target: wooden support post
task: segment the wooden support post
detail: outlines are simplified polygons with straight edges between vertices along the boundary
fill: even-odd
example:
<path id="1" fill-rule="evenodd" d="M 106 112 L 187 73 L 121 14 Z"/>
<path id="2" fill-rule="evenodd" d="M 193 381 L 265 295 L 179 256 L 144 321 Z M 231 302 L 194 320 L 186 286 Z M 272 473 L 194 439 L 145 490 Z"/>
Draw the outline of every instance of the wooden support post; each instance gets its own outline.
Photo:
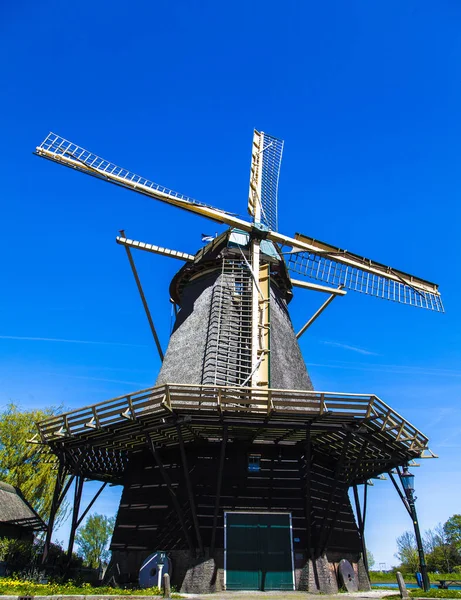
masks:
<path id="1" fill-rule="evenodd" d="M 322 305 L 306 323 L 296 335 L 296 338 L 299 339 L 303 334 L 313 323 L 323 312 L 329 305 L 338 295 L 336 291 L 329 296 L 329 297 Z M 337 290 L 341 290 L 343 286 L 339 286 Z"/>
<path id="2" fill-rule="evenodd" d="M 365 529 L 366 518 L 367 504 L 368 485 L 366 481 L 364 485 L 363 505 L 362 519 L 363 523 L 364 531 Z"/>
<path id="3" fill-rule="evenodd" d="M 213 519 L 213 524 L 210 548 L 210 555 L 213 556 L 215 548 L 216 536 L 217 523 L 219 511 L 221 491 L 226 449 L 228 434 L 227 425 L 223 425 L 223 435 L 221 444 L 219 464 L 217 476 L 217 481 L 215 499 L 215 503 Z"/>
<path id="4" fill-rule="evenodd" d="M 313 548 L 312 541 L 311 512 L 311 459 L 311 439 L 310 424 L 306 430 L 305 457 L 305 490 L 304 494 L 305 498 L 305 511 L 306 527 L 307 549 L 308 553 L 311 554 L 311 549 Z"/>
<path id="5" fill-rule="evenodd" d="M 49 518 L 48 521 L 43 553 L 41 563 L 45 564 L 48 556 L 54 524 L 55 518 L 60 505 L 60 499 L 61 493 L 67 472 L 63 459 L 59 456 L 59 465 L 55 483 Z"/>
<path id="6" fill-rule="evenodd" d="M 412 518 L 412 514 L 407 500 L 404 496 L 394 477 L 394 476 L 391 471 L 388 471 L 388 474 L 395 488 L 398 493 L 400 498 L 406 509 L 411 518 Z"/>
<path id="7" fill-rule="evenodd" d="M 194 549 L 190 535 L 184 519 L 183 513 L 169 476 L 165 469 L 158 452 L 149 434 L 146 434 L 146 439 L 150 450 L 158 467 L 162 477 L 170 494 L 174 508 L 176 512 L 188 546 L 191 553 L 194 554 Z"/>
<path id="8" fill-rule="evenodd" d="M 347 496 L 349 486 L 355 479 L 362 460 L 364 454 L 368 445 L 368 441 L 365 441 L 362 445 L 361 449 L 357 458 L 356 458 L 354 466 L 348 480 L 344 481 L 343 497 Z M 342 497 L 338 501 L 338 505 L 331 523 L 329 528 L 327 538 L 324 545 L 324 551 L 328 546 L 329 542 L 340 513 L 341 509 L 341 503 Z"/>
<path id="9" fill-rule="evenodd" d="M 74 480 L 75 476 L 76 475 L 70 475 L 70 476 L 66 484 L 59 497 L 58 502 L 58 508 L 59 508 Z"/>
<path id="10" fill-rule="evenodd" d="M 69 489 L 73 481 L 75 480 L 74 500 L 73 503 L 71 525 L 67 554 L 67 564 L 69 565 L 71 561 L 75 537 L 76 530 L 78 527 L 78 518 L 84 481 L 84 477 L 79 472 L 80 467 L 86 456 L 87 447 L 85 450 L 81 452 L 80 456 L 77 459 L 72 453 L 68 452 L 64 449 L 64 453 L 69 461 L 73 464 L 74 474 L 69 479 L 66 486 L 60 495 L 58 502 L 58 509 L 61 504 Z M 68 424 L 66 419 L 66 427 L 68 430 Z"/>
<path id="11" fill-rule="evenodd" d="M 353 484 L 353 490 L 356 510 L 359 529 L 361 539 L 362 551 L 362 558 L 368 575 L 369 569 L 367 553 L 365 540 L 364 529 L 364 525 L 360 503 L 357 484 Z"/>
<path id="12" fill-rule="evenodd" d="M 134 261 L 129 247 L 125 245 L 125 249 L 135 280 L 150 327 L 161 361 L 163 362 L 164 356 L 161 346 L 151 314 L 146 300 L 140 280 L 136 269 Z M 120 232 L 123 237 L 125 237 L 125 233 L 122 229 Z"/>
<path id="13" fill-rule="evenodd" d="M 72 512 L 71 527 L 69 536 L 69 540 L 67 554 L 67 563 L 70 564 L 72 557 L 73 546 L 74 546 L 75 535 L 78 525 L 78 517 L 79 513 L 82 494 L 84 482 L 84 477 L 81 475 L 77 475 L 75 479 L 74 501 L 73 506 Z"/>
<path id="14" fill-rule="evenodd" d="M 312 459 L 311 424 L 310 422 L 306 429 L 305 458 L 306 467 L 305 472 L 305 487 L 304 491 L 305 507 L 306 535 L 306 548 L 308 556 L 311 560 L 315 583 L 317 589 L 320 590 L 320 581 L 316 562 L 316 558 L 314 550 L 314 544 L 312 538 L 311 502 L 311 487 Z"/>
<path id="15" fill-rule="evenodd" d="M 77 528 L 78 528 L 93 505 L 99 496 L 107 485 L 107 482 L 104 482 L 92 499 L 85 510 L 80 517 L 77 522 Z"/>
<path id="16" fill-rule="evenodd" d="M 326 538 L 329 537 L 329 532 L 327 528 L 327 521 L 338 485 L 338 478 L 345 460 L 347 449 L 352 435 L 348 433 L 345 438 L 343 448 L 340 457 L 337 462 L 333 478 L 333 483 L 322 523 L 320 530 L 320 536 L 317 553 L 317 557 L 321 556 L 321 554 L 326 544 Z"/>
<path id="17" fill-rule="evenodd" d="M 194 497 L 187 460 L 181 428 L 181 424 L 176 424 L 176 428 L 177 432 L 181 457 L 188 498 L 194 526 L 198 546 L 200 555 L 203 555 L 203 545 L 200 530 L 197 514 Z"/>

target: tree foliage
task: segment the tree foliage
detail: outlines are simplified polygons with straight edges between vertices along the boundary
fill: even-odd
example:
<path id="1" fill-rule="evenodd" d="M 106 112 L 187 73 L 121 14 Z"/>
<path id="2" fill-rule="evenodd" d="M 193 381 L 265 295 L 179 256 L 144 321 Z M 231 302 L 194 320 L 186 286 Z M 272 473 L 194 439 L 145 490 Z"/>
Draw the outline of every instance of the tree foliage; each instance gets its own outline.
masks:
<path id="1" fill-rule="evenodd" d="M 92 568 L 96 568 L 101 564 L 108 562 L 110 552 L 107 547 L 115 525 L 115 517 L 110 518 L 96 513 L 89 516 L 84 524 L 78 531 L 75 539 L 79 549 L 78 553 L 83 559 L 85 565 Z"/>
<path id="2" fill-rule="evenodd" d="M 56 475 L 56 457 L 52 454 L 47 446 L 27 443 L 37 432 L 36 423 L 58 413 L 60 409 L 54 408 L 37 409 L 22 411 L 15 404 L 9 404 L 4 411 L 0 413 L 0 480 L 19 488 L 26 499 L 43 519 L 47 521 L 50 510 Z M 63 502 L 57 521 L 58 522 L 64 518 L 68 506 Z"/>
<path id="3" fill-rule="evenodd" d="M 447 520 L 443 527 L 446 536 L 448 541 L 457 551 L 457 552 L 461 552 L 461 514 L 455 514 Z"/>
<path id="4" fill-rule="evenodd" d="M 415 535 L 409 531 L 405 531 L 402 535 L 397 538 L 397 550 L 396 557 L 399 559 L 402 566 L 402 570 L 413 573 L 418 570 L 419 564 L 419 560 Z"/>
<path id="5" fill-rule="evenodd" d="M 448 572 L 452 571 L 457 562 L 457 552 L 455 547 L 451 542 L 445 531 L 445 527 L 440 522 L 435 528 L 426 532 L 423 544 L 428 568 L 431 571 Z"/>
<path id="6" fill-rule="evenodd" d="M 21 540 L 9 538 L 0 538 L 0 561 L 6 562 L 6 574 L 10 575 L 14 574 L 29 577 L 33 577 L 37 575 L 37 566 L 40 562 L 43 552 L 44 540 Z M 67 554 L 63 549 L 60 543 L 51 543 L 49 548 L 48 559 L 48 565 L 60 568 L 63 572 L 68 565 L 68 558 Z M 82 564 L 82 559 L 73 554 L 70 567 L 80 567 Z"/>
<path id="7" fill-rule="evenodd" d="M 375 564 L 375 560 L 373 554 L 367 548 L 367 556 L 368 568 L 371 569 L 372 569 Z"/>
<path id="8" fill-rule="evenodd" d="M 432 529 L 426 531 L 424 535 L 423 544 L 428 571 L 443 573 L 461 572 L 461 515 L 455 514 L 446 521 L 443 525 L 440 523 Z M 413 573 L 419 569 L 419 560 L 415 537 L 413 533 L 406 531 L 397 540 L 398 551 L 396 554 L 400 561 L 400 570 L 410 573 Z"/>

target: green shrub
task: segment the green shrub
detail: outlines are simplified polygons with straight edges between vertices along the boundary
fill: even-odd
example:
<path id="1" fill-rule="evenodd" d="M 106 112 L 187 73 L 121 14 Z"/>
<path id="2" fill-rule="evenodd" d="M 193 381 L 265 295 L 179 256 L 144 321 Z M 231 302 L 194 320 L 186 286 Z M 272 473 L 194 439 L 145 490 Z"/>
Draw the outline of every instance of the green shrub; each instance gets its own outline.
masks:
<path id="1" fill-rule="evenodd" d="M 12 570 L 21 570 L 27 567 L 34 561 L 35 551 L 33 543 L 29 541 L 25 541 L 7 538 L 0 538 L 0 560 L 5 561 Z"/>
<path id="2" fill-rule="evenodd" d="M 7 562 L 7 575 L 14 573 L 28 580 L 34 579 L 34 574 L 39 573 L 44 542 L 37 540 L 35 542 L 6 538 L 0 538 L 0 561 Z M 48 556 L 48 565 L 55 568 L 59 572 L 65 573 L 68 563 L 67 555 L 60 544 L 51 543 Z M 82 559 L 73 553 L 69 567 L 81 567 L 82 563 Z"/>

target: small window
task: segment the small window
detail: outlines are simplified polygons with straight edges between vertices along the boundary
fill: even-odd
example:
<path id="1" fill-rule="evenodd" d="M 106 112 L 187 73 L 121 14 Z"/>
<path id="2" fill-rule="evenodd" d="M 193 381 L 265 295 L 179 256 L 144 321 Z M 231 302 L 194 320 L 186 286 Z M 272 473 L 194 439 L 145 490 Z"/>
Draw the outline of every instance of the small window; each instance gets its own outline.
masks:
<path id="1" fill-rule="evenodd" d="M 260 461 L 261 455 L 257 454 L 250 454 L 248 457 L 248 472 L 259 472 L 260 470 Z"/>

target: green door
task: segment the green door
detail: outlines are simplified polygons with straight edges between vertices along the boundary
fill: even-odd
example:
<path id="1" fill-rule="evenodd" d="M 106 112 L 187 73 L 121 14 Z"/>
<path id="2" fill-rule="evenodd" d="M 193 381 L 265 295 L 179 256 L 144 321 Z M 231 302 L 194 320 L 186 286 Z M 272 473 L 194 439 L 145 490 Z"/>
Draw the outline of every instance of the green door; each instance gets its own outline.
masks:
<path id="1" fill-rule="evenodd" d="M 226 513 L 226 589 L 231 590 L 293 590 L 292 558 L 290 520 L 290 514 L 252 513 Z"/>

